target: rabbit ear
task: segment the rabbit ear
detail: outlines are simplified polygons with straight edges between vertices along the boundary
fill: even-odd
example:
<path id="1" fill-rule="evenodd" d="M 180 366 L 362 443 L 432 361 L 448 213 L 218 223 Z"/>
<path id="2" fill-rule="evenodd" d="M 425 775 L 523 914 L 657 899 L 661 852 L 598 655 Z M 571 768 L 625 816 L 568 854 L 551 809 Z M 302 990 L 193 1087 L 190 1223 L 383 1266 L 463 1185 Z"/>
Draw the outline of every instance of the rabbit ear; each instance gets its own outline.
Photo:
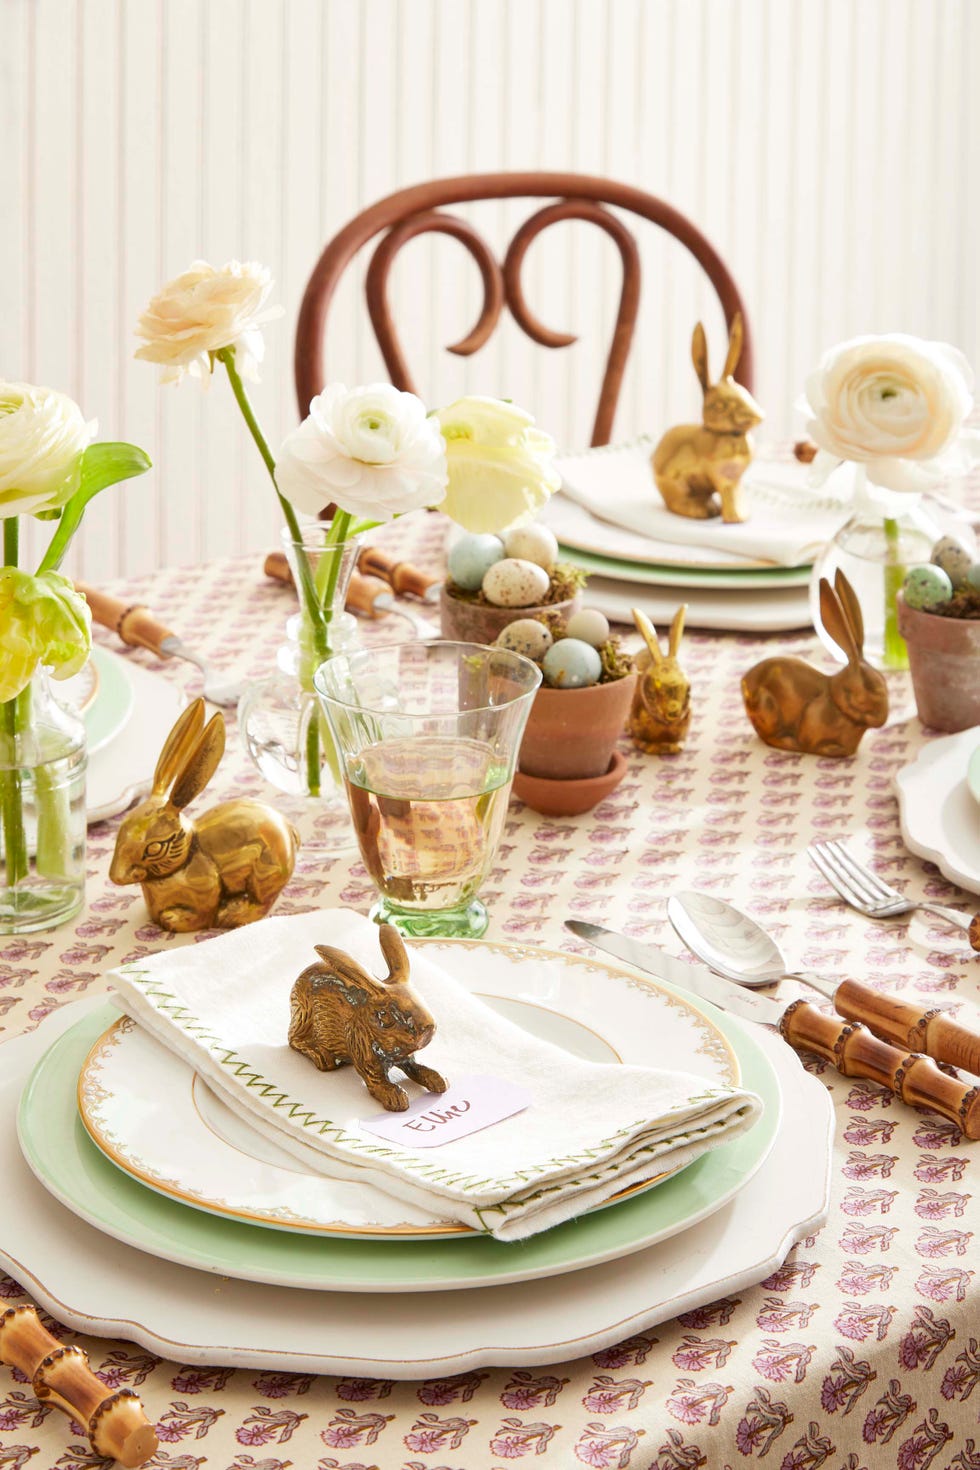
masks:
<path id="1" fill-rule="evenodd" d="M 723 378 L 732 376 L 742 353 L 744 329 L 741 312 L 736 312 L 731 323 L 728 350 L 722 376 Z"/>
<path id="2" fill-rule="evenodd" d="M 154 775 L 152 791 L 155 796 L 163 796 L 183 767 L 189 753 L 197 741 L 204 726 L 205 700 L 199 696 L 182 712 L 169 733 L 160 754 Z"/>
<path id="3" fill-rule="evenodd" d="M 695 327 L 692 339 L 692 359 L 703 392 L 707 392 L 709 385 L 707 344 L 704 329 L 702 323 L 698 322 Z"/>
<path id="4" fill-rule="evenodd" d="M 183 808 L 204 789 L 214 772 L 224 752 L 225 744 L 225 729 L 223 716 L 220 712 L 215 714 L 184 761 L 170 796 L 170 804 L 177 809 Z"/>
<path id="5" fill-rule="evenodd" d="M 820 578 L 819 599 L 821 619 L 825 630 L 846 656 L 849 663 L 858 663 L 859 650 L 855 643 L 848 618 L 835 591 L 826 578 Z"/>
<path id="6" fill-rule="evenodd" d="M 851 630 L 853 641 L 858 653 L 863 652 L 864 636 L 863 616 L 856 593 L 842 569 L 838 568 L 835 575 L 835 590 Z"/>
<path id="7" fill-rule="evenodd" d="M 682 639 L 688 605 L 683 603 L 678 609 L 673 618 L 669 632 L 668 647 L 668 654 L 670 658 L 676 658 Z"/>
<path id="8" fill-rule="evenodd" d="M 642 637 L 649 651 L 654 664 L 659 665 L 663 663 L 664 659 L 655 627 L 641 610 L 634 608 L 632 614 L 635 624 Z"/>
<path id="9" fill-rule="evenodd" d="M 379 938 L 381 950 L 389 970 L 389 975 L 381 982 L 387 985 L 395 985 L 405 983 L 409 977 L 409 963 L 407 954 L 399 931 L 392 924 L 382 924 L 380 928 Z"/>

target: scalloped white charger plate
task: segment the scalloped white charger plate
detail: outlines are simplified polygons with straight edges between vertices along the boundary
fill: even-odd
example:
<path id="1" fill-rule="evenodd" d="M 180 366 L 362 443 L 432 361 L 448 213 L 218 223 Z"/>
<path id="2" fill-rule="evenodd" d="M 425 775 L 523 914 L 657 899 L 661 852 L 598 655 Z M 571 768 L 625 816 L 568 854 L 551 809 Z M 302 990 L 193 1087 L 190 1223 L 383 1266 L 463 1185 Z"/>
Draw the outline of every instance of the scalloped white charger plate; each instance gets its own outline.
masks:
<path id="1" fill-rule="evenodd" d="M 980 726 L 932 741 L 921 749 L 915 759 L 895 775 L 902 839 L 911 852 L 936 864 L 945 877 L 969 891 L 980 894 L 980 799 L 971 791 L 970 774 L 972 763 L 976 788 L 980 790 L 980 771 L 973 759 L 980 746 Z"/>
<path id="2" fill-rule="evenodd" d="M 833 1114 L 829 1093 L 775 1034 L 753 1027 L 756 1042 L 777 1074 L 785 1111 L 774 1148 L 756 1176 L 724 1208 L 682 1234 L 621 1260 L 576 1273 L 573 1290 L 557 1290 L 551 1280 L 446 1294 L 356 1295 L 294 1290 L 209 1276 L 122 1245 L 76 1217 L 50 1196 L 29 1170 L 19 1151 L 13 1126 L 20 1090 L 37 1061 L 56 1038 L 98 1007 L 98 1000 L 82 1000 L 53 1013 L 38 1031 L 7 1042 L 0 1052 L 0 1165 L 6 1185 L 0 1263 L 45 1310 L 76 1331 L 131 1341 L 179 1363 L 411 1379 L 463 1372 L 482 1366 L 547 1364 L 592 1353 L 728 1293 L 744 1290 L 776 1269 L 796 1241 L 820 1228 L 827 1218 Z"/>

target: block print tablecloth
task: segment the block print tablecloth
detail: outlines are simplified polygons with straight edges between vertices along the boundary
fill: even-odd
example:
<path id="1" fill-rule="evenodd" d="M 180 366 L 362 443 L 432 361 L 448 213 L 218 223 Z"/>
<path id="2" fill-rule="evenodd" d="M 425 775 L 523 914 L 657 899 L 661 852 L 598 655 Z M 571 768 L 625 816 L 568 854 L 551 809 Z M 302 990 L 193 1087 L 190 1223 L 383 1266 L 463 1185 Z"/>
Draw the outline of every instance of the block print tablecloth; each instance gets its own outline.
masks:
<path id="1" fill-rule="evenodd" d="M 485 1369 L 446 1379 L 405 1383 L 196 1368 L 160 1360 L 131 1343 L 80 1339 L 106 1383 L 137 1388 L 158 1424 L 162 1448 L 152 1464 L 172 1470 L 484 1470 L 517 1464 L 626 1470 L 769 1466 L 783 1470 L 980 1469 L 980 1285 L 976 1239 L 980 1224 L 980 1154 L 943 1121 L 908 1110 L 874 1085 L 848 1082 L 827 1070 L 838 1114 L 830 1224 L 761 1284 L 593 1356 L 543 1369 Z M 572 948 L 560 924 L 566 914 L 592 918 L 672 946 L 663 906 L 673 888 L 699 886 L 725 896 L 764 919 L 797 964 L 858 976 L 897 994 L 915 991 L 946 1007 L 977 1003 L 980 960 L 925 916 L 906 923 L 871 924 L 835 902 L 803 853 L 813 838 L 852 834 L 890 879 L 949 903 L 966 898 L 902 847 L 891 779 L 924 742 L 904 677 L 893 678 L 893 714 L 888 727 L 867 737 L 854 761 L 812 760 L 767 750 L 740 713 L 738 677 L 755 660 L 782 647 L 814 653 L 816 640 L 690 635 L 683 650 L 695 691 L 691 736 L 682 756 L 662 761 L 628 750 L 629 774 L 609 800 L 587 817 L 557 822 L 512 805 L 495 868 L 484 893 L 493 917 L 488 937 Z M 80 995 L 98 993 L 110 965 L 186 939 L 166 938 L 148 922 L 139 889 L 112 889 L 105 878 L 117 822 L 90 829 L 88 907 L 71 928 L 0 943 L 0 1025 L 13 1036 Z M 265 674 L 292 604 L 290 591 L 265 581 L 257 558 L 164 573 L 116 589 L 145 601 L 229 676 Z M 0 1467 L 68 1470 L 101 1464 L 55 1411 L 39 1410 L 28 1388 L 0 1368 Z M 323 862 L 302 853 L 279 912 L 338 902 L 366 911 L 374 892 L 361 865 L 347 857 Z M 228 754 L 208 797 L 269 793 L 242 753 L 232 723 Z M 417 554 L 438 555 L 444 523 L 429 516 L 415 532 Z M 194 671 L 138 652 L 131 657 L 194 689 Z M 0 1293 L 9 1305 L 27 1299 L 17 1284 L 0 1276 Z"/>

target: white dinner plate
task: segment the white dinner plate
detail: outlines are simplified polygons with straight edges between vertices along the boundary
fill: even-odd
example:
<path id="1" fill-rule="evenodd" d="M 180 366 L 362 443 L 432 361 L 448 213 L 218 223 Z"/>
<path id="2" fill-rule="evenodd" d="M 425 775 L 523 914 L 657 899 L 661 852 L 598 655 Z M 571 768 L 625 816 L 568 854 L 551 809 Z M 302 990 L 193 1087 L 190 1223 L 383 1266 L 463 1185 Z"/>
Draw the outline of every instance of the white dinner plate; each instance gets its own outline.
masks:
<path id="1" fill-rule="evenodd" d="M 92 648 L 89 660 L 79 673 L 55 686 L 58 699 L 76 710 L 83 718 L 86 728 L 86 745 L 89 756 L 105 747 L 124 729 L 134 710 L 134 691 L 126 660 L 96 644 Z"/>
<path id="2" fill-rule="evenodd" d="M 735 1049 L 745 1086 L 763 1098 L 763 1116 L 751 1129 L 706 1154 L 653 1189 L 512 1244 L 472 1233 L 441 1240 L 360 1239 L 273 1230 L 208 1213 L 154 1193 L 109 1162 L 92 1144 L 77 1115 L 77 1080 L 85 1057 L 116 1013 L 107 1006 L 100 1021 L 88 1020 L 59 1040 L 39 1064 L 23 1095 L 18 1120 L 20 1143 L 29 1165 L 56 1198 L 103 1231 L 153 1254 L 224 1275 L 295 1287 L 355 1292 L 445 1290 L 505 1283 L 573 1271 L 641 1249 L 707 1217 L 741 1189 L 766 1158 L 778 1133 L 781 1104 L 776 1077 L 752 1036 L 719 1012 L 703 1022 L 703 1049 L 694 1060 L 714 1076 L 721 1050 Z M 692 1005 L 660 986 L 586 957 L 457 940 L 466 951 L 465 982 L 496 996 L 500 1011 L 518 1024 L 541 1025 L 542 1010 L 558 1017 L 565 1046 L 578 1044 L 582 1031 L 599 1035 L 628 1062 L 648 1064 L 662 1055 L 657 1030 L 664 1017 L 664 995 L 684 1015 Z M 158 1098 L 155 1113 L 167 1106 Z"/>
<path id="3" fill-rule="evenodd" d="M 415 1380 L 493 1365 L 542 1365 L 597 1352 L 685 1311 L 752 1286 L 779 1266 L 795 1241 L 817 1230 L 826 1221 L 833 1115 L 829 1093 L 776 1034 L 754 1027 L 755 1040 L 777 1074 L 785 1113 L 772 1153 L 754 1178 L 721 1210 L 678 1236 L 621 1260 L 576 1273 L 573 1290 L 556 1290 L 552 1279 L 457 1293 L 426 1293 L 403 1296 L 301 1291 L 208 1276 L 128 1247 L 80 1220 L 50 1196 L 30 1171 L 19 1152 L 14 1125 L 18 1099 L 27 1076 L 54 1040 L 100 1007 L 98 1000 L 81 1000 L 52 1013 L 38 1030 L 9 1041 L 0 1050 L 0 1171 L 5 1182 L 4 1226 L 0 1240 L 0 1264 L 46 1310 L 75 1331 L 128 1340 L 175 1362 Z"/>
<path id="4" fill-rule="evenodd" d="M 590 576 L 585 593 L 588 605 L 604 613 L 611 621 L 633 626 L 632 608 L 640 607 L 657 627 L 666 626 L 682 603 L 687 605 L 686 626 L 695 629 L 755 633 L 765 633 L 812 629 L 807 588 L 752 589 L 744 591 L 715 591 L 683 587 L 640 586 L 604 577 Z"/>
<path id="5" fill-rule="evenodd" d="M 902 837 L 907 847 L 917 855 L 935 863 L 949 880 L 974 893 L 980 893 L 980 807 L 971 791 L 968 777 L 971 758 L 980 746 L 980 726 L 934 740 L 922 748 L 914 760 L 896 774 L 895 783 L 898 796 Z"/>
<path id="6" fill-rule="evenodd" d="M 369 1213 L 361 1190 L 347 1181 L 305 1172 L 299 1162 L 257 1131 L 204 1083 L 189 1064 L 127 1018 L 119 1018 L 98 1041 L 82 1067 L 78 1084 L 78 1111 L 92 1140 L 119 1168 L 152 1189 L 205 1211 L 278 1229 L 349 1238 L 435 1239 L 475 1234 L 468 1226 L 430 1218 L 377 1190 L 374 1213 Z M 723 1032 L 696 1007 L 652 986 L 637 987 L 629 976 L 592 959 L 485 942 L 414 941 L 486 1002 L 531 1033 L 590 1061 L 617 1064 L 630 1052 L 634 1061 L 668 1066 L 725 1086 L 739 1086 L 740 1065 Z M 605 1003 L 597 1019 L 592 995 L 601 984 Z M 624 1197 L 653 1186 L 651 1179 L 624 1191 Z M 583 965 L 591 976 L 588 989 L 582 986 Z"/>

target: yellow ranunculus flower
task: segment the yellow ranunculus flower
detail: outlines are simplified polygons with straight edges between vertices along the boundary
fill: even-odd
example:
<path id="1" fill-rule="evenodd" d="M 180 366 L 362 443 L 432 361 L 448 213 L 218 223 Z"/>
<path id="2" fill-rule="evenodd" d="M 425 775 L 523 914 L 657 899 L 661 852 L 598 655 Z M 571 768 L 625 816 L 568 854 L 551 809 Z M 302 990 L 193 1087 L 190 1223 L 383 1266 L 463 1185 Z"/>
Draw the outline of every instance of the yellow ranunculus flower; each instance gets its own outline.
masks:
<path id="1" fill-rule="evenodd" d="M 0 567 L 0 634 L 4 655 L 0 668 L 0 703 L 15 697 L 28 685 L 39 663 L 49 667 L 55 679 L 65 679 L 78 672 L 86 661 L 91 649 L 91 615 L 87 604 L 67 578 L 54 571 L 33 575 L 14 567 Z"/>
<path id="2" fill-rule="evenodd" d="M 447 445 L 448 490 L 439 508 L 470 533 L 500 533 L 532 518 L 561 483 L 553 462 L 555 443 L 548 435 L 534 428 L 534 418 L 514 404 L 488 397 L 467 396 L 435 414 Z"/>

